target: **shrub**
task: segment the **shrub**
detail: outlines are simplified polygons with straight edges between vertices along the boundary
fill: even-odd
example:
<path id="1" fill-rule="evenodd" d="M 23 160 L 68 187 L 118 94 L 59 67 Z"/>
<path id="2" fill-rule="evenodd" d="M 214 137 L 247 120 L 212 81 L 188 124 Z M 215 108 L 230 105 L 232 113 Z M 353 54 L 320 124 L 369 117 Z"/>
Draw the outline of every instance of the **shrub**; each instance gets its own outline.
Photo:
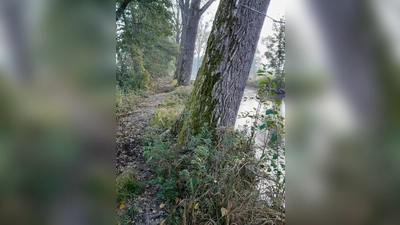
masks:
<path id="1" fill-rule="evenodd" d="M 150 165 L 157 169 L 157 175 L 161 177 L 158 181 L 162 182 L 162 188 L 160 192 L 160 197 L 170 202 L 172 211 L 171 218 L 180 218 L 182 224 L 205 224 L 209 223 L 226 224 L 233 222 L 240 224 L 261 224 L 271 219 L 271 208 L 267 200 L 260 198 L 261 190 L 257 181 L 265 176 L 260 167 L 260 160 L 255 157 L 253 149 L 249 145 L 247 133 L 225 129 L 217 131 L 224 134 L 220 140 L 213 144 L 211 138 L 211 133 L 207 127 L 203 127 L 200 134 L 191 138 L 185 149 L 179 147 L 169 139 L 159 139 L 145 149 L 145 155 Z"/>

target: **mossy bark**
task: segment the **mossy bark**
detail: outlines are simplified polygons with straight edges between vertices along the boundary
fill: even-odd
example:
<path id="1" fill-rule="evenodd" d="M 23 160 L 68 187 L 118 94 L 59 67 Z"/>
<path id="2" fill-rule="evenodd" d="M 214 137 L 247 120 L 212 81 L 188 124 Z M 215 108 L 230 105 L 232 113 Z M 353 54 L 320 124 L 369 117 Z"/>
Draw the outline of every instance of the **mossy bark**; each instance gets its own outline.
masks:
<path id="1" fill-rule="evenodd" d="M 183 112 L 180 116 L 171 131 L 178 135 L 178 139 L 181 144 L 185 141 L 189 134 L 196 135 L 200 130 L 206 123 L 213 130 L 218 127 L 227 126 L 233 126 L 236 120 L 239 107 L 256 49 L 264 19 L 263 13 L 265 14 L 269 5 L 269 0 L 262 1 L 256 0 L 239 1 L 225 0 L 221 0 L 208 41 L 205 56 L 202 64 L 197 75 L 193 90 Z M 254 9 L 252 10 L 242 6 L 243 4 Z"/>
<path id="2" fill-rule="evenodd" d="M 149 72 L 144 68 L 143 62 L 143 58 L 141 54 L 136 54 L 136 55 L 132 57 L 133 63 L 133 79 L 136 84 L 135 85 L 137 88 L 145 90 L 150 90 L 154 88 L 154 84 L 151 80 L 151 76 Z"/>

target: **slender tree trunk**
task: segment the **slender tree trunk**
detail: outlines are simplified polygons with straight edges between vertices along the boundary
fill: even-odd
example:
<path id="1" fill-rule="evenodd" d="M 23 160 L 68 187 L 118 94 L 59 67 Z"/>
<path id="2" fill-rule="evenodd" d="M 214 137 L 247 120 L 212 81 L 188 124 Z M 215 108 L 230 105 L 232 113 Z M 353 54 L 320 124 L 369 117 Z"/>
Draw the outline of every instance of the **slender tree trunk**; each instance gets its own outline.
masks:
<path id="1" fill-rule="evenodd" d="M 178 55 L 177 66 L 175 76 L 178 80 L 178 86 L 183 85 L 189 85 L 190 81 L 193 62 L 194 52 L 196 40 L 197 33 L 197 29 L 201 16 L 215 0 L 208 0 L 201 9 L 200 6 L 201 0 L 191 0 L 189 5 L 189 1 L 181 2 L 181 9 L 183 17 L 182 18 L 182 34 L 181 49 L 179 57 Z"/>
<path id="2" fill-rule="evenodd" d="M 175 21 L 175 28 L 177 33 L 176 34 L 175 40 L 177 44 L 180 44 L 180 48 L 181 50 L 182 38 L 182 21 L 183 21 L 181 8 L 179 7 L 181 6 L 177 5 L 176 8 L 177 11 Z M 175 65 L 176 69 L 174 73 L 174 79 L 177 79 L 178 75 L 177 70 L 178 72 L 178 66 L 180 66 L 180 60 L 179 58 L 181 54 L 179 54 L 176 56 L 176 60 Z M 179 21 L 179 17 L 181 16 L 181 21 Z"/>
<path id="3" fill-rule="evenodd" d="M 180 52 L 177 58 L 176 65 L 176 69 L 174 75 L 174 79 L 178 79 L 179 81 L 181 71 L 182 63 L 182 57 L 186 41 L 186 37 L 188 22 L 189 8 L 189 4 L 186 2 L 182 2 L 183 5 L 179 6 L 181 7 L 181 16 L 182 20 L 181 29 L 180 51 Z"/>
<path id="4" fill-rule="evenodd" d="M 182 144 L 186 138 L 188 133 L 197 134 L 203 125 L 208 124 L 212 129 L 224 126 L 233 126 L 236 120 L 237 114 L 256 49 L 264 19 L 270 0 L 240 0 L 236 1 L 228 0 L 221 0 L 208 41 L 205 55 L 203 61 L 196 78 L 195 85 L 183 112 L 180 116 L 172 129 L 172 133 L 178 134 L 178 139 Z M 254 10 L 242 6 L 244 5 L 250 7 Z"/>
<path id="5" fill-rule="evenodd" d="M 200 15 L 195 12 L 198 11 L 198 7 L 197 9 L 191 9 L 195 11 L 191 14 L 189 18 L 190 23 L 188 25 L 186 35 L 185 45 L 183 49 L 181 68 L 178 83 L 178 85 L 182 85 L 186 86 L 189 85 L 191 77 L 192 72 L 193 60 L 194 56 L 195 46 L 197 35 L 197 31 L 200 19 Z"/>
<path id="6" fill-rule="evenodd" d="M 0 2 L 0 20 L 4 21 L 5 34 L 8 39 L 8 42 L 10 51 L 11 65 L 12 71 L 16 77 L 24 81 L 28 81 L 32 77 L 31 70 L 31 61 L 29 57 L 29 43 L 27 37 L 25 22 L 25 15 L 27 10 L 25 8 L 24 1 L 7 0 Z"/>
<path id="7" fill-rule="evenodd" d="M 177 44 L 178 43 L 179 45 L 181 38 L 181 33 L 182 29 L 181 22 L 179 20 L 179 16 L 180 18 L 181 11 L 179 6 L 176 6 L 176 14 L 174 20 L 175 18 L 175 27 L 177 34 L 176 32 L 176 36 L 175 40 Z"/>

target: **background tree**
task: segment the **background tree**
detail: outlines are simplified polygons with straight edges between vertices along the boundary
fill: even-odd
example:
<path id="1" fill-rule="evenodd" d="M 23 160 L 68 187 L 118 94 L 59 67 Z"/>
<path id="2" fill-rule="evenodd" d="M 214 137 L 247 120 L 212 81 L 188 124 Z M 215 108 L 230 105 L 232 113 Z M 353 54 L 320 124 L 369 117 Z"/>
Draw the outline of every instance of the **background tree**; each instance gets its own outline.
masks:
<path id="1" fill-rule="evenodd" d="M 177 66 L 175 76 L 178 80 L 178 85 L 189 85 L 190 81 L 194 55 L 195 46 L 198 28 L 200 19 L 203 14 L 215 0 L 210 0 L 206 1 L 204 5 L 200 8 L 201 4 L 201 0 L 179 0 L 179 6 L 181 10 L 182 20 L 182 29 L 181 36 L 180 51 L 179 55 L 177 59 Z"/>
<path id="2" fill-rule="evenodd" d="M 156 0 L 144 1 L 132 0 L 122 13 L 119 21 L 117 21 L 117 85 L 124 89 L 151 89 L 153 85 L 152 79 L 159 77 L 166 76 L 171 69 L 173 60 L 177 53 L 177 47 L 173 37 L 174 25 L 172 10 L 172 3 L 168 0 Z"/>
<path id="3" fill-rule="evenodd" d="M 193 67 L 196 72 L 196 74 L 201 64 L 204 53 L 207 46 L 207 42 L 210 32 L 208 29 L 210 24 L 208 21 L 204 22 L 204 17 L 202 17 L 199 24 L 198 33 L 196 41 L 195 54 L 196 52 L 196 67 Z"/>
<path id="4" fill-rule="evenodd" d="M 178 134 L 179 140 L 181 142 L 185 141 L 188 133 L 195 134 L 199 133 L 200 129 L 204 124 L 208 124 L 212 129 L 223 126 L 229 126 L 234 125 L 254 56 L 264 21 L 265 14 L 271 0 L 240 0 L 236 1 L 228 0 L 222 0 L 219 5 L 208 42 L 206 51 L 202 65 L 198 73 L 193 90 L 183 112 L 180 116 L 172 129 L 172 133 Z"/>
<path id="5" fill-rule="evenodd" d="M 180 44 L 181 40 L 182 26 L 182 22 L 181 18 L 182 18 L 180 7 L 178 1 L 176 1 L 176 5 L 175 3 L 173 6 L 173 18 L 175 29 L 175 42 L 178 44 Z"/>
<path id="6" fill-rule="evenodd" d="M 264 55 L 265 55 L 268 61 L 266 65 L 268 69 L 270 69 L 274 76 L 274 78 L 272 81 L 276 83 L 276 91 L 281 92 L 285 87 L 285 27 L 284 18 L 281 18 L 280 23 L 274 23 L 273 28 L 274 34 L 267 37 L 263 40 L 267 48 L 267 50 Z M 271 85 L 270 83 L 266 85 Z"/>
<path id="7" fill-rule="evenodd" d="M 250 76 L 257 76 L 257 71 L 261 68 L 262 64 L 261 65 L 262 60 L 262 56 L 261 52 L 257 49 L 253 60 L 250 72 Z"/>

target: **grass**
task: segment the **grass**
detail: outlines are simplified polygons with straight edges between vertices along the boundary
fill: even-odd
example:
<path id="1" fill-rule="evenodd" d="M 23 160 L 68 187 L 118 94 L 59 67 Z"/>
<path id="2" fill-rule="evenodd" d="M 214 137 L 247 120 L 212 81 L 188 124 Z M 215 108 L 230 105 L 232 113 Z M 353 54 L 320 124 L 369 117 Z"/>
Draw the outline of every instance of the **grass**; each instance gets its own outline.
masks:
<path id="1" fill-rule="evenodd" d="M 143 191 L 144 185 L 137 180 L 133 171 L 131 170 L 126 170 L 116 178 L 116 200 L 117 204 L 121 204 L 127 200 L 135 197 L 141 193 Z"/>
<path id="2" fill-rule="evenodd" d="M 116 89 L 116 112 L 117 114 L 121 114 L 126 113 L 130 111 L 134 108 L 135 103 L 139 102 L 146 95 L 138 93 L 137 91 L 129 90 L 126 91 L 122 90 L 117 86 Z"/>
<path id="3" fill-rule="evenodd" d="M 152 142 L 157 139 L 158 136 L 170 128 L 174 122 L 176 117 L 180 114 L 184 106 L 185 101 L 187 100 L 194 86 L 182 86 L 181 87 L 177 87 L 174 91 L 170 93 L 165 101 L 159 104 L 157 109 L 155 109 L 154 115 L 150 122 L 150 126 L 145 128 L 145 132 L 141 139 L 142 143 L 147 143 Z"/>

